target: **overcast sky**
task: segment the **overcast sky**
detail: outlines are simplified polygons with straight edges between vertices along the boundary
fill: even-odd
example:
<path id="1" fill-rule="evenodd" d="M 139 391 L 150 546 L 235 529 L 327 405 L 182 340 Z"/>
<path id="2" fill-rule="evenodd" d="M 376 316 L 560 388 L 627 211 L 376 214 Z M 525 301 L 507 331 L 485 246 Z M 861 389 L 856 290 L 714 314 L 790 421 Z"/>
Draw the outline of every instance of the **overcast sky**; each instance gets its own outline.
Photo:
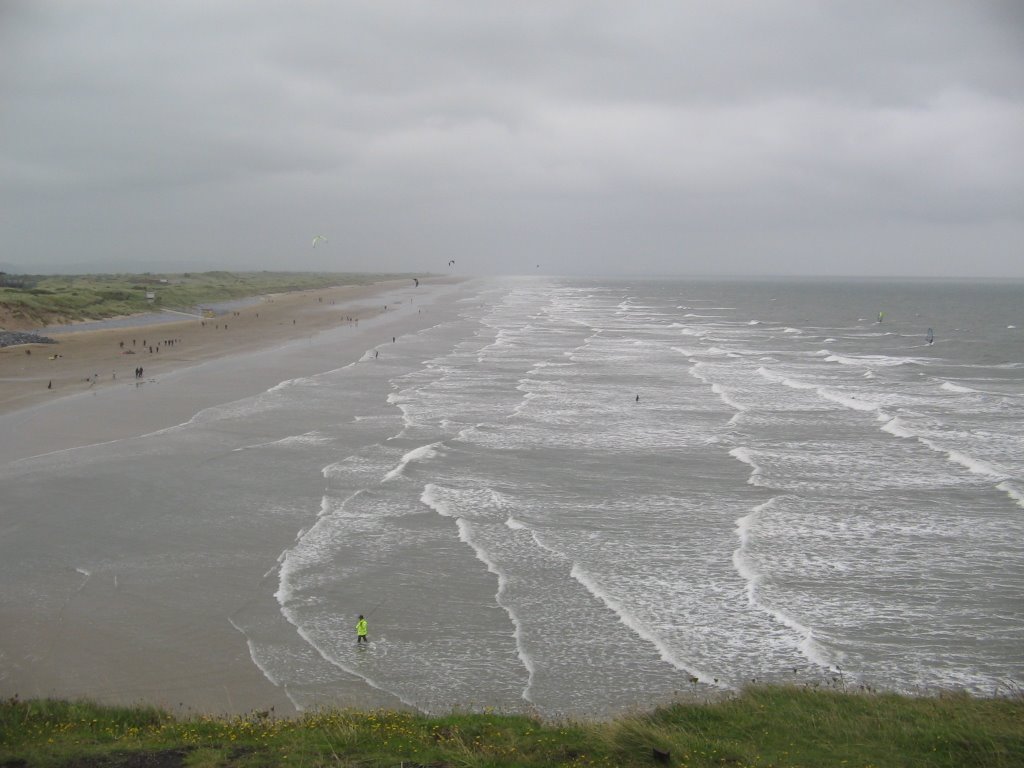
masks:
<path id="1" fill-rule="evenodd" d="M 76 265 L 92 270 L 301 269 L 445 273 L 452 258 L 462 274 L 750 274 L 1024 276 L 1024 2 L 973 0 L 752 0 L 605 2 L 598 0 L 270 2 L 266 0 L 139 2 L 80 0 L 0 0 L 0 263 L 38 272 Z"/>

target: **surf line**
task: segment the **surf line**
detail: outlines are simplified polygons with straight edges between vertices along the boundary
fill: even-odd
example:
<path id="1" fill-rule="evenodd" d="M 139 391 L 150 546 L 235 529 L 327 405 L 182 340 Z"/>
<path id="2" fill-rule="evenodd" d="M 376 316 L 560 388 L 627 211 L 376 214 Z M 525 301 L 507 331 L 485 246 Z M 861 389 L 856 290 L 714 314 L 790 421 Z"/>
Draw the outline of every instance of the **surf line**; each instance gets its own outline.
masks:
<path id="1" fill-rule="evenodd" d="M 961 451 L 947 447 L 932 439 L 913 431 L 913 427 L 896 415 L 879 410 L 878 419 L 882 424 L 879 429 L 898 438 L 914 440 L 935 453 L 943 454 L 949 462 L 961 466 L 971 473 L 995 480 L 994 487 L 1004 493 L 1019 506 L 1024 507 L 1024 491 L 1011 483 L 1012 477 L 1010 473 L 997 466 L 975 458 Z"/>
<path id="2" fill-rule="evenodd" d="M 405 705 L 423 714 L 427 711 L 397 691 L 328 653 L 305 628 L 289 606 L 292 596 L 290 581 L 295 571 L 302 565 L 300 551 L 307 541 L 319 535 L 330 522 L 331 517 L 343 514 L 348 503 L 367 491 L 361 488 L 350 494 L 336 507 L 328 496 L 322 496 L 320 508 L 315 522 L 307 528 L 300 529 L 292 545 L 282 551 L 277 560 L 278 565 L 264 574 L 263 580 L 276 573 L 278 578 L 278 587 L 274 594 L 281 615 L 296 631 L 301 640 L 327 663 L 364 682 L 371 687 L 393 697 Z M 278 682 L 255 657 L 255 647 L 250 644 L 250 656 L 257 667 L 272 684 L 281 688 L 300 712 L 304 710 L 288 691 L 287 685 Z M 331 469 L 339 464 L 325 466 L 321 471 L 325 478 L 329 478 Z M 229 622 L 248 639 L 248 634 L 229 617 Z"/>
<path id="3" fill-rule="evenodd" d="M 422 503 L 443 517 L 454 518 L 458 533 L 459 540 L 471 547 L 477 559 L 483 563 L 489 572 L 497 578 L 498 586 L 495 599 L 498 605 L 506 612 L 513 626 L 513 637 L 515 641 L 517 655 L 527 672 L 527 681 L 520 697 L 532 704 L 531 692 L 536 672 L 535 663 L 525 648 L 522 620 L 512 606 L 504 599 L 508 584 L 508 578 L 487 555 L 484 549 L 474 540 L 469 523 L 453 511 L 442 498 L 443 488 L 431 483 L 425 486 L 420 498 Z"/>
<path id="4" fill-rule="evenodd" d="M 749 606 L 763 612 L 792 631 L 800 638 L 796 645 L 797 650 L 812 663 L 830 671 L 832 663 L 822 647 L 815 639 L 813 629 L 798 622 L 783 611 L 771 607 L 761 599 L 758 589 L 761 579 L 749 551 L 749 546 L 754 536 L 754 528 L 759 517 L 767 510 L 773 508 L 780 497 L 774 497 L 752 508 L 750 512 L 736 521 L 736 527 L 739 543 L 733 554 L 732 560 L 735 570 L 746 583 L 746 592 Z"/>
<path id="5" fill-rule="evenodd" d="M 621 603 L 612 597 L 599 586 L 596 580 L 575 562 L 570 571 L 570 576 L 582 585 L 587 591 L 598 599 L 618 617 L 619 621 L 644 640 L 653 645 L 658 652 L 661 659 L 676 669 L 687 673 L 702 683 L 728 689 L 733 687 L 719 681 L 716 677 L 705 670 L 701 670 L 675 654 L 666 642 L 625 610 Z"/>

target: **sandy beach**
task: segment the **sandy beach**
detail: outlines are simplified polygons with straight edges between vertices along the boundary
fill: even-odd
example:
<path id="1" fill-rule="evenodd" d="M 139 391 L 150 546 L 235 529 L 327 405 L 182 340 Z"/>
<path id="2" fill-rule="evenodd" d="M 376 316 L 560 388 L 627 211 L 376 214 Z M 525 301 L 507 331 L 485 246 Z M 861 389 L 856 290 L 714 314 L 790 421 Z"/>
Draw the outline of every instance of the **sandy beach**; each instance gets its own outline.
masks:
<path id="1" fill-rule="evenodd" d="M 176 424 L 209 405 L 255 393 L 283 378 L 274 366 L 260 374 L 246 368 L 245 355 L 303 341 L 309 342 L 323 331 L 349 327 L 352 347 L 338 352 L 357 354 L 427 320 L 419 311 L 428 308 L 431 286 L 452 285 L 451 278 L 424 278 L 419 289 L 404 298 L 388 299 L 390 293 L 409 290 L 413 283 L 405 279 L 263 296 L 251 305 L 208 318 L 77 332 L 62 331 L 48 336 L 58 343 L 0 347 L 0 416 L 8 428 L 0 445 L 0 462 L 149 431 Z M 112 390 L 139 390 L 204 363 L 235 359 L 225 372 L 231 380 L 226 389 L 220 385 L 221 375 L 206 387 L 188 386 L 154 404 L 147 398 L 126 396 L 117 412 L 92 420 L 80 401 Z M 131 407 L 141 400 L 148 404 L 142 409 Z M 135 368 L 142 368 L 142 376 L 136 379 Z M 413 310 L 417 297 L 424 303 Z"/>
<path id="2" fill-rule="evenodd" d="M 284 380 L 317 373 L 364 358 L 374 348 L 439 321 L 444 312 L 437 302 L 458 288 L 451 279 L 422 280 L 417 289 L 407 280 L 267 296 L 255 304 L 211 318 L 55 335 L 59 343 L 0 348 L 0 466 L 11 468 L 23 459 L 154 432 L 189 420 L 203 409 L 263 392 Z M 175 584 L 131 587 L 124 575 L 101 576 L 70 561 L 60 561 L 51 574 L 67 588 L 63 603 L 42 606 L 28 602 L 12 582 L 0 598 L 0 657 L 6 669 L 0 679 L 1 695 L 83 697 L 118 703 L 146 702 L 170 708 L 236 713 L 273 708 L 280 714 L 296 711 L 283 691 L 270 683 L 251 660 L 243 637 L 226 619 L 237 606 L 239 590 L 211 590 L 203 583 L 187 586 L 188 574 L 174 573 Z M 213 551 L 220 545 L 225 557 L 275 558 L 282 537 L 295 535 L 290 522 L 270 530 L 225 530 L 220 544 L 213 533 L 202 543 Z M 144 535 L 124 547 L 127 554 L 150 561 L 174 558 L 173 551 L 195 549 L 194 541 L 151 540 Z M 14 491 L 0 505 L 0 520 L 7 531 L 38 524 L 38 515 Z M 43 525 L 34 561 L 57 561 Z M 73 496 L 61 509 L 47 509 L 68 526 L 77 526 Z M 203 578 L 237 580 L 242 570 L 214 569 Z M 243 591 L 259 583 L 261 573 L 247 573 Z M 130 493 L 132 477 L 117 484 Z M 87 542 L 92 528 L 75 535 Z"/>
<path id="3" fill-rule="evenodd" d="M 171 322 L 75 332 L 62 331 L 49 336 L 59 343 L 22 345 L 0 348 L 0 414 L 73 394 L 134 380 L 134 369 L 141 366 L 147 378 L 199 362 L 275 346 L 295 339 L 303 339 L 330 328 L 355 324 L 355 318 L 364 322 L 385 313 L 384 302 L 376 299 L 390 290 L 411 286 L 410 280 L 402 279 L 365 285 L 343 286 L 258 297 L 252 305 L 210 318 L 172 320 L 180 315 L 167 315 Z M 448 278 L 424 279 L 424 295 L 428 284 L 448 282 Z M 45 328 L 39 334 L 47 336 Z"/>

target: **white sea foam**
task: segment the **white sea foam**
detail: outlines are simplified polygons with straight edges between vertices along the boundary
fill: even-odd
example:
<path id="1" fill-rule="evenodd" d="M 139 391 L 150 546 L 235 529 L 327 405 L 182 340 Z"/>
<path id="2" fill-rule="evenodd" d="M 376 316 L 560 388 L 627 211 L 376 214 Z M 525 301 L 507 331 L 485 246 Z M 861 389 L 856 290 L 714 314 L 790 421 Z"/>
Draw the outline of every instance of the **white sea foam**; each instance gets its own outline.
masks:
<path id="1" fill-rule="evenodd" d="M 786 327 L 783 332 L 789 334 L 801 334 L 804 332 L 800 329 L 790 327 Z"/>
<path id="2" fill-rule="evenodd" d="M 678 656 L 668 644 L 638 618 L 625 609 L 621 602 L 616 599 L 600 586 L 596 580 L 577 564 L 573 564 L 569 575 L 580 583 L 588 592 L 596 597 L 619 618 L 620 622 L 656 648 L 662 660 L 681 671 L 687 672 L 702 682 L 727 687 L 715 681 L 715 677 L 705 671 L 697 669 L 690 663 Z"/>
<path id="3" fill-rule="evenodd" d="M 241 626 L 240 626 L 229 616 L 227 619 L 231 626 L 241 634 L 245 638 L 251 661 L 269 682 L 276 687 L 280 687 L 298 711 L 303 711 L 301 705 L 290 695 L 286 686 L 271 671 L 267 666 L 262 663 L 259 656 L 256 651 L 256 647 L 254 643 Z"/>
<path id="4" fill-rule="evenodd" d="M 999 482 L 996 487 L 1004 492 L 1012 498 L 1019 506 L 1024 507 L 1024 490 L 1017 486 L 1007 481 Z"/>
<path id="5" fill-rule="evenodd" d="M 696 351 L 691 349 L 678 347 L 670 347 L 671 350 L 676 352 L 686 357 L 690 358 L 699 353 Z"/>
<path id="6" fill-rule="evenodd" d="M 273 446 L 288 447 L 302 447 L 312 445 L 319 445 L 331 443 L 333 439 L 315 431 L 299 435 L 290 436 L 276 440 L 250 444 L 232 449 L 232 453 L 257 448 Z"/>
<path id="7" fill-rule="evenodd" d="M 513 530 L 525 530 L 528 528 L 524 524 L 517 520 L 511 517 L 510 517 L 505 521 L 505 525 L 509 528 Z"/>
<path id="8" fill-rule="evenodd" d="M 825 362 L 834 362 L 846 365 L 857 365 L 861 364 L 860 361 L 854 359 L 833 354 L 831 354 L 825 358 Z"/>
<path id="9" fill-rule="evenodd" d="M 422 462 L 436 457 L 442 454 L 442 442 L 436 442 L 430 444 L 421 446 L 410 451 L 405 454 L 400 461 L 397 466 L 385 474 L 382 480 L 384 483 L 402 475 L 409 464 L 413 462 Z"/>
<path id="10" fill-rule="evenodd" d="M 791 388 L 801 390 L 813 390 L 818 388 L 818 385 L 789 378 L 788 378 L 762 366 L 756 369 L 756 373 L 764 378 Z"/>
<path id="11" fill-rule="evenodd" d="M 761 466 L 756 463 L 752 452 L 749 448 L 743 447 L 737 447 L 729 450 L 729 455 L 742 462 L 748 465 L 752 468 L 751 474 L 747 482 L 752 485 L 762 485 L 760 478 L 762 471 Z"/>
<path id="12" fill-rule="evenodd" d="M 989 477 L 1000 480 L 1005 480 L 1006 474 L 986 462 L 974 458 L 960 451 L 946 449 L 945 451 L 948 455 L 949 460 L 966 468 L 972 473 Z"/>
<path id="13" fill-rule="evenodd" d="M 498 580 L 498 588 L 496 594 L 496 602 L 507 613 L 514 627 L 513 635 L 515 640 L 518 656 L 528 674 L 527 683 L 522 693 L 522 698 L 531 702 L 530 693 L 536 669 L 535 662 L 524 647 L 522 622 L 514 608 L 504 599 L 507 589 L 508 577 L 497 565 L 483 546 L 477 543 L 470 523 L 455 513 L 444 497 L 444 489 L 432 483 L 425 486 L 420 498 L 422 502 L 442 516 L 455 518 L 459 540 L 471 547 L 475 555 Z"/>
<path id="14" fill-rule="evenodd" d="M 739 547 L 733 552 L 733 560 L 734 566 L 741 577 L 746 583 L 746 591 L 748 602 L 752 606 L 756 605 L 756 587 L 761 577 L 752 561 L 746 554 L 746 549 L 751 540 L 753 523 L 759 514 L 774 503 L 774 498 L 756 507 L 748 514 L 740 518 L 736 522 L 737 533 L 739 540 Z"/>
<path id="15" fill-rule="evenodd" d="M 307 630 L 293 619 L 290 612 L 282 608 L 282 613 L 288 621 L 296 627 L 297 634 L 325 661 L 362 680 L 372 687 L 376 689 L 389 694 L 400 700 L 403 704 L 420 712 L 424 711 L 411 700 L 388 688 L 382 683 L 367 675 L 358 668 L 344 663 L 325 652 L 315 641 Z M 297 706 L 298 710 L 303 712 L 304 708 Z"/>
<path id="16" fill-rule="evenodd" d="M 907 428 L 904 421 L 900 419 L 897 415 L 886 421 L 881 430 L 901 438 L 916 438 L 919 436 Z"/>
<path id="17" fill-rule="evenodd" d="M 714 393 L 728 406 L 738 411 L 746 411 L 747 407 L 737 402 L 731 398 L 730 393 L 717 383 L 713 383 L 711 388 Z"/>
<path id="18" fill-rule="evenodd" d="M 815 640 L 813 630 L 794 619 L 784 612 L 764 603 L 761 599 L 758 589 L 762 579 L 754 560 L 749 554 L 749 548 L 754 539 L 757 520 L 764 511 L 774 506 L 776 499 L 773 498 L 753 508 L 751 512 L 736 521 L 737 536 L 740 544 L 733 552 L 733 564 L 739 575 L 746 583 L 746 591 L 749 605 L 764 612 L 793 632 L 798 638 L 795 645 L 799 652 L 811 662 L 828 669 L 833 663 L 819 643 Z"/>
<path id="19" fill-rule="evenodd" d="M 891 367 L 909 364 L 922 364 L 921 359 L 911 357 L 880 355 L 846 356 L 829 353 L 829 356 L 825 358 L 825 362 L 835 362 L 843 365 L 858 366 L 870 366 Z"/>
<path id="20" fill-rule="evenodd" d="M 939 386 L 944 390 L 959 393 L 975 393 L 979 391 L 962 385 L 957 385 L 947 381 L 945 381 Z"/>
<path id="21" fill-rule="evenodd" d="M 283 381 L 265 391 L 267 394 L 271 394 L 279 392 L 295 386 L 315 383 L 314 379 L 309 377 L 297 377 L 299 378 L 290 379 Z"/>

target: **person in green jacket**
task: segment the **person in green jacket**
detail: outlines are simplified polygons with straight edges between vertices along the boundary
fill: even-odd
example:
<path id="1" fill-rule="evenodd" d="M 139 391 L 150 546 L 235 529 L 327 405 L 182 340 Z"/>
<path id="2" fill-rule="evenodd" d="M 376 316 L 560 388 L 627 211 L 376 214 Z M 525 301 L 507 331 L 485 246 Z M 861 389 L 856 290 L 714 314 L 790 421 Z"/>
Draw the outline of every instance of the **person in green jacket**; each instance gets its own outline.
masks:
<path id="1" fill-rule="evenodd" d="M 357 639 L 357 644 L 365 642 L 368 642 L 367 633 L 367 622 L 363 615 L 360 614 L 356 625 Z"/>

